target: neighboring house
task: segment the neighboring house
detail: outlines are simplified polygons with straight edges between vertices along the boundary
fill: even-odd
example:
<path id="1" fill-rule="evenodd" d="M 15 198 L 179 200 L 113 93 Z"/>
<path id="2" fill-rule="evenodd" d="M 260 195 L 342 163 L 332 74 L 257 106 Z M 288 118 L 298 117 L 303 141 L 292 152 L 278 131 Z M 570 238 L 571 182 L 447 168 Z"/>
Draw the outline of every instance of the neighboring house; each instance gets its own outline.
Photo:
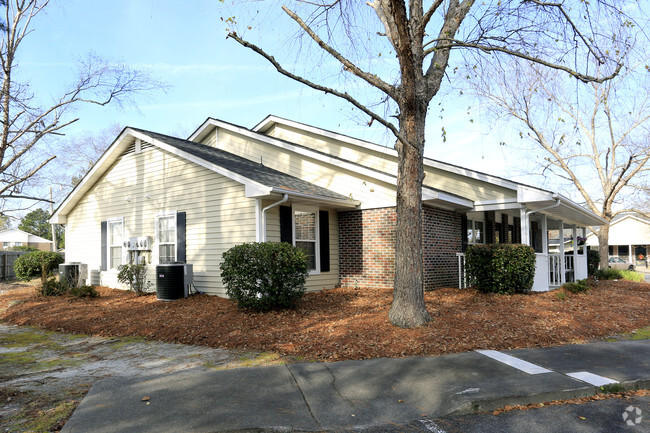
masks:
<path id="1" fill-rule="evenodd" d="M 16 246 L 26 246 L 35 248 L 42 251 L 52 251 L 52 241 L 43 238 L 26 232 L 19 229 L 8 229 L 0 231 L 1 250 L 8 250 Z"/>
<path id="2" fill-rule="evenodd" d="M 609 230 L 609 256 L 618 256 L 626 261 L 645 268 L 648 267 L 647 255 L 650 250 L 650 220 L 634 214 L 627 214 L 616 217 L 611 223 Z M 598 239 L 595 234 L 590 232 L 587 237 L 587 244 L 590 248 L 599 249 Z"/>
<path id="3" fill-rule="evenodd" d="M 134 128 L 126 128 L 52 216 L 51 222 L 66 225 L 66 253 L 68 261 L 85 263 L 95 271 L 95 282 L 115 287 L 118 265 L 138 260 L 152 265 L 179 261 L 193 264 L 196 288 L 212 294 L 225 295 L 219 272 L 223 252 L 240 243 L 269 240 L 290 242 L 309 252 L 311 272 L 306 285 L 309 292 L 340 285 L 392 288 L 394 279 L 395 208 L 397 157 L 395 150 L 332 132 L 270 115 L 252 129 L 209 118 L 186 140 Z M 538 254 L 534 290 L 546 290 L 561 285 L 566 279 L 587 277 L 585 248 L 566 254 L 549 254 L 548 230 L 562 230 L 566 236 L 584 236 L 585 226 L 604 224 L 604 220 L 556 193 L 426 158 L 423 192 L 425 288 L 463 285 L 464 251 L 468 244 L 491 242 L 521 242 L 531 244 Z M 151 266 L 151 278 L 155 281 L 155 267 Z"/>

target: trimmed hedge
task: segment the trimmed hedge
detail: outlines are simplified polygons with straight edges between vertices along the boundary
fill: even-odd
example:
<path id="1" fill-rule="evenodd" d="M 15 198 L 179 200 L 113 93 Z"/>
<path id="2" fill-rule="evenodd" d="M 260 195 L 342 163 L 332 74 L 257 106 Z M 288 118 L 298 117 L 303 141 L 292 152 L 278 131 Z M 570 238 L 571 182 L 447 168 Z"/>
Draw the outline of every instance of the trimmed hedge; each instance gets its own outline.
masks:
<path id="1" fill-rule="evenodd" d="M 476 286 L 479 291 L 504 294 L 527 293 L 531 291 L 534 280 L 536 259 L 534 249 L 530 246 L 519 244 L 481 244 L 467 247 L 465 265 L 470 284 Z"/>
<path id="2" fill-rule="evenodd" d="M 40 276 L 43 284 L 45 284 L 50 273 L 56 269 L 58 269 L 58 265 L 64 262 L 64 258 L 61 254 L 54 252 L 35 251 L 23 255 L 16 259 L 14 263 L 14 272 L 19 279 L 27 281 L 33 278 Z"/>
<path id="3" fill-rule="evenodd" d="M 266 242 L 262 243 L 245 243 L 234 247 L 223 253 L 223 261 L 220 265 L 222 280 L 226 288 L 226 294 L 242 308 L 263 311 L 285 308 L 293 308 L 305 291 L 305 284 L 308 273 L 308 260 L 306 254 L 301 250 L 287 243 Z"/>

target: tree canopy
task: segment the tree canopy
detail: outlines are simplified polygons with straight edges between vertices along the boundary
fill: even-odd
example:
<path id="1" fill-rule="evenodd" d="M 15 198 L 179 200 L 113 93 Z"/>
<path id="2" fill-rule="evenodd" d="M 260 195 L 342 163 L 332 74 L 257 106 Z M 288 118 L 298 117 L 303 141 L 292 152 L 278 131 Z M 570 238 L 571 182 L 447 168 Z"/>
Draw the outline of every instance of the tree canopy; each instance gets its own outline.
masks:
<path id="1" fill-rule="evenodd" d="M 291 60 L 281 53 L 271 53 L 262 48 L 265 38 L 258 44 L 249 40 L 256 23 L 239 17 L 236 13 L 226 18 L 228 37 L 265 58 L 282 74 L 309 87 L 344 99 L 365 115 L 369 123 L 379 122 L 394 134 L 398 161 L 396 205 L 397 220 L 394 294 L 389 319 L 395 326 L 412 327 L 426 324 L 431 318 L 424 305 L 423 288 L 422 215 L 423 156 L 427 115 L 430 103 L 454 76 L 453 55 L 472 59 L 482 75 L 491 72 L 481 68 L 481 58 L 517 58 L 568 74 L 582 82 L 602 82 L 616 75 L 621 67 L 617 53 L 608 49 L 613 40 L 625 39 L 624 25 L 628 18 L 622 10 L 624 3 L 589 2 L 559 3 L 530 0 L 516 2 L 460 0 L 441 1 L 403 0 L 377 0 L 367 3 L 338 0 L 333 2 L 317 0 L 308 2 L 294 1 L 282 7 L 282 13 L 299 31 L 300 44 L 318 47 L 324 58 L 332 59 L 338 68 L 336 72 L 323 61 L 317 69 L 313 57 L 301 56 L 293 68 L 286 65 Z M 268 19 L 269 14 L 260 13 L 256 4 L 258 15 Z M 309 53 L 300 46 L 297 54 Z M 592 66 L 594 62 L 600 66 L 596 70 Z"/>

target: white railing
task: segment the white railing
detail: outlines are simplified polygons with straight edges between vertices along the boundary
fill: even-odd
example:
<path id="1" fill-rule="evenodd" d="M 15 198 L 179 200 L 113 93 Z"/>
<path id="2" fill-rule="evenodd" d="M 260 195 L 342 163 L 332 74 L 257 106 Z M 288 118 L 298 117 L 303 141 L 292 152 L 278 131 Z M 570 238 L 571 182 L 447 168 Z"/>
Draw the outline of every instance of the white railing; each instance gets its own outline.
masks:
<path id="1" fill-rule="evenodd" d="M 548 254 L 549 272 L 549 287 L 558 287 L 562 285 L 562 275 L 561 264 L 560 260 L 561 256 L 560 254 Z"/>
<path id="2" fill-rule="evenodd" d="M 465 269 L 465 254 L 461 252 L 458 253 L 456 253 L 458 260 L 458 262 L 459 288 L 464 289 L 462 288 L 467 288 L 467 277 Z"/>

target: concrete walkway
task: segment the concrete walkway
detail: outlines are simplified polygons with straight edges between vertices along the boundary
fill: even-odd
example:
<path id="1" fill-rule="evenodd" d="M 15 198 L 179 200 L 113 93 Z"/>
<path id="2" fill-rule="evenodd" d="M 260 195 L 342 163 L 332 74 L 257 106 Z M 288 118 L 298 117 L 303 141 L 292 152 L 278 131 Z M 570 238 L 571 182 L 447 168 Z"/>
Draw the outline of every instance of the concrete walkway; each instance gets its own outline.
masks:
<path id="1" fill-rule="evenodd" d="M 375 427 L 393 423 L 398 424 L 447 415 L 489 410 L 509 404 L 522 404 L 592 395 L 605 383 L 620 383 L 628 387 L 650 388 L 650 340 L 634 341 L 604 342 L 548 348 L 505 351 L 481 351 L 435 357 L 294 364 L 281 366 L 205 372 L 189 371 L 147 377 L 106 379 L 93 386 L 62 431 L 67 432 L 169 432 L 266 431 L 337 431 Z"/>

